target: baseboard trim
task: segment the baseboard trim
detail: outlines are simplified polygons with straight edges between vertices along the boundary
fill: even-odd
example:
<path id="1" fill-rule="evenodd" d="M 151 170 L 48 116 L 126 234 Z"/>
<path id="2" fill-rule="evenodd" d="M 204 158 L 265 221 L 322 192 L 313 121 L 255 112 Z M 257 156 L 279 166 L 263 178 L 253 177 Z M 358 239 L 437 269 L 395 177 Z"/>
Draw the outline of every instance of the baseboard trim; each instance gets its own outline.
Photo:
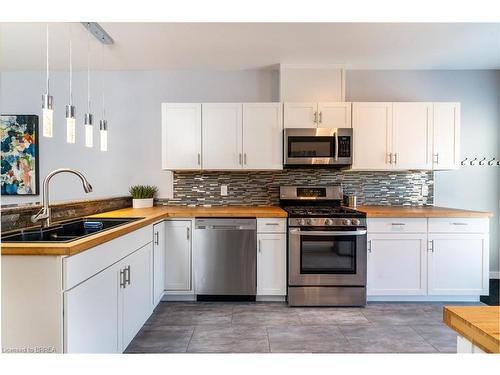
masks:
<path id="1" fill-rule="evenodd" d="M 196 301 L 196 295 L 192 294 L 165 294 L 162 299 L 162 301 L 166 301 L 175 302 L 173 301 L 183 302 Z"/>
<path id="2" fill-rule="evenodd" d="M 500 272 L 498 271 L 490 271 L 489 276 L 490 279 L 500 279 Z"/>
<path id="3" fill-rule="evenodd" d="M 368 296 L 367 298 L 368 302 L 477 302 L 480 300 L 480 296 Z"/>
<path id="4" fill-rule="evenodd" d="M 256 297 L 256 301 L 259 302 L 282 302 L 286 301 L 286 296 L 276 296 L 260 295 L 262 296 L 257 295 Z"/>

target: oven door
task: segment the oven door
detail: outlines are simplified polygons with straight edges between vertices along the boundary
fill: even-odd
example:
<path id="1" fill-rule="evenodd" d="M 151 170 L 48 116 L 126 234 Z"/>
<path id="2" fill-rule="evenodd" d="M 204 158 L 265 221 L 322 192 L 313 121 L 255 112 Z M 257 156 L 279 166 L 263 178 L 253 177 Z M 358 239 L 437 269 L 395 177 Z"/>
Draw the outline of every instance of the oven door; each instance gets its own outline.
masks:
<path id="1" fill-rule="evenodd" d="M 289 286 L 366 286 L 366 274 L 367 244 L 366 229 L 338 230 L 300 228 L 289 228 Z"/>
<path id="2" fill-rule="evenodd" d="M 352 148 L 351 141 L 352 129 L 306 128 L 308 129 L 285 129 L 284 146 L 284 164 L 289 166 L 300 165 L 336 165 L 343 166 L 352 164 Z"/>

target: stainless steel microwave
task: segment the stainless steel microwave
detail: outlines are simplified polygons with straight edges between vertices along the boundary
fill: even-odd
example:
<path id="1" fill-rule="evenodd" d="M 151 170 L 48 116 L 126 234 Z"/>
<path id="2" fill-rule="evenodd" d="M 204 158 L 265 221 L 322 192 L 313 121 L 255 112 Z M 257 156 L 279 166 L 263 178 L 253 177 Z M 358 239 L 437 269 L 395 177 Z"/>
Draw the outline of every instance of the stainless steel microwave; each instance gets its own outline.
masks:
<path id="1" fill-rule="evenodd" d="M 352 164 L 352 135 L 353 133 L 351 128 L 288 128 L 284 130 L 284 163 L 285 167 L 311 166 L 318 166 L 347 167 Z"/>

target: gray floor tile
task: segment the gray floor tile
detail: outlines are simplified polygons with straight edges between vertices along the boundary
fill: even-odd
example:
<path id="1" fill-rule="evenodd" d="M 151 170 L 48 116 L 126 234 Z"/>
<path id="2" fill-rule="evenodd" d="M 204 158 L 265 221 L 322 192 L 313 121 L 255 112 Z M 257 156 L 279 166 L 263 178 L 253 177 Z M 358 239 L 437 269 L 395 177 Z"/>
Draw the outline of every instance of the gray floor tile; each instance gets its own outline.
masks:
<path id="1" fill-rule="evenodd" d="M 193 335 L 188 347 L 188 352 L 223 353 L 256 353 L 269 352 L 269 343 L 267 333 L 265 327 L 219 326 L 221 327 L 211 326 L 197 326 L 194 331 Z"/>
<path id="2" fill-rule="evenodd" d="M 444 325 L 418 325 L 410 326 L 429 343 L 435 347 L 439 352 L 452 353 L 456 353 L 457 333 L 451 329 L 447 326 L 443 324 Z"/>
<path id="3" fill-rule="evenodd" d="M 267 328 L 270 344 L 271 352 L 290 353 L 294 352 L 311 353 L 323 353 L 346 352 L 350 352 L 350 348 L 349 343 L 341 332 L 338 327 L 332 326 L 279 326 Z"/>
<path id="4" fill-rule="evenodd" d="M 300 325 L 301 322 L 298 314 L 292 311 L 279 311 L 256 310 L 250 311 L 233 312 L 232 323 L 234 326 L 243 325 L 258 325 L 262 326 L 283 325 Z"/>
<path id="5" fill-rule="evenodd" d="M 414 330 L 410 327 L 404 326 L 385 326 L 379 325 L 377 326 L 366 326 L 362 327 L 350 326 L 339 326 L 339 328 L 349 342 L 352 353 L 430 353 L 437 352 L 437 349 L 427 342 Z"/>
<path id="6" fill-rule="evenodd" d="M 371 324 L 359 309 L 347 309 L 325 308 L 311 308 L 309 309 L 303 309 L 298 311 L 298 313 L 300 320 L 303 325 L 317 325 L 340 324 Z"/>
<path id="7" fill-rule="evenodd" d="M 192 336 L 195 327 L 183 326 L 179 327 L 173 326 L 164 326 L 159 328 L 144 327 L 136 336 L 127 348 L 125 353 L 179 353 L 187 351 L 188 344 Z"/>
<path id="8" fill-rule="evenodd" d="M 437 313 L 429 313 L 422 310 L 418 310 L 414 312 L 410 312 L 405 310 L 401 311 L 374 311 L 366 310 L 362 313 L 371 323 L 389 325 L 407 325 L 430 324 L 442 324 L 442 314 L 441 316 Z"/>
<path id="9" fill-rule="evenodd" d="M 148 320 L 148 325 L 154 326 L 159 325 L 172 325 L 176 326 L 183 325 L 231 325 L 232 316 L 232 312 L 216 311 L 184 310 L 186 311 L 165 311 L 155 315 L 155 316 Z"/>

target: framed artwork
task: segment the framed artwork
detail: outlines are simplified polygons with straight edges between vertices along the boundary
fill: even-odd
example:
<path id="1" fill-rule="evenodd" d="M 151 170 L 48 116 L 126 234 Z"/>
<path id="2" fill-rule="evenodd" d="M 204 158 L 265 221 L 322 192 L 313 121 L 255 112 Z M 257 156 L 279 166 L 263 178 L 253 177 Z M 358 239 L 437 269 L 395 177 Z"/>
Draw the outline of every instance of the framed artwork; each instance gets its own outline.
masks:
<path id="1" fill-rule="evenodd" d="M 1 173 L 0 178 L 2 195 L 37 195 L 39 188 L 39 170 L 38 115 L 0 115 L 1 164 Z"/>

